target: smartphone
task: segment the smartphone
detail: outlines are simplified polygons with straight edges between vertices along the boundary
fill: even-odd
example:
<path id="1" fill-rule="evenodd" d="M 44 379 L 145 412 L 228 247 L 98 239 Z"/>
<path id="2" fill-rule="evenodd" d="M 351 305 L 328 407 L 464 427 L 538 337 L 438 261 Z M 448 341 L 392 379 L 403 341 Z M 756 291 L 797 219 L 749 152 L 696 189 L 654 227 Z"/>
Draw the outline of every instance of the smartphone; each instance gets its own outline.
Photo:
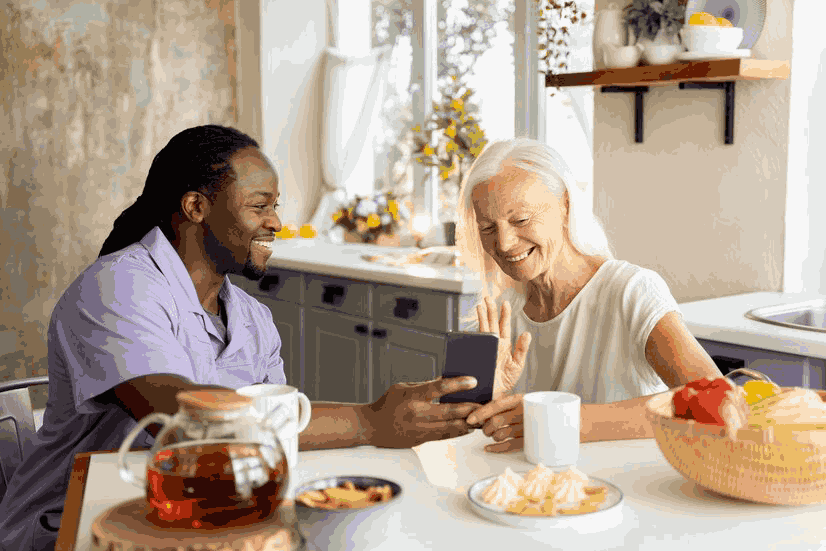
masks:
<path id="1" fill-rule="evenodd" d="M 447 378 L 462 376 L 472 376 L 476 378 L 478 384 L 475 388 L 446 395 L 440 398 L 440 403 L 452 403 L 471 402 L 481 404 L 486 404 L 492 400 L 493 385 L 495 369 L 497 364 L 498 338 L 496 334 L 477 332 L 452 332 L 447 334 L 445 349 L 445 362 L 442 377 Z"/>

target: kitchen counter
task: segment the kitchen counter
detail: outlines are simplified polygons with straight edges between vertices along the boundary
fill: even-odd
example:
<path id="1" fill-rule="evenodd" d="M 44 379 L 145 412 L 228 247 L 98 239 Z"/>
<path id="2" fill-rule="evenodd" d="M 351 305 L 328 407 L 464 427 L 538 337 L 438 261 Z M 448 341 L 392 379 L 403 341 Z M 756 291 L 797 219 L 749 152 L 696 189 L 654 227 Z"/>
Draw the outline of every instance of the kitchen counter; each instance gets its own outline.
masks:
<path id="1" fill-rule="evenodd" d="M 378 255 L 390 253 L 412 253 L 418 249 L 412 248 L 400 248 L 360 244 L 334 244 L 320 238 L 306 239 L 276 240 L 272 247 L 273 253 L 268 262 L 270 267 L 319 274 L 360 281 L 370 281 L 385 284 L 420 288 L 462 294 L 475 294 L 483 288 L 480 278 L 461 267 L 431 266 L 421 264 L 402 266 L 393 266 L 365 260 L 361 257 L 368 255 Z"/>
<path id="2" fill-rule="evenodd" d="M 756 292 L 685 303 L 679 305 L 688 328 L 696 338 L 816 358 L 826 359 L 826 333 L 789 328 L 745 318 L 746 312 L 755 308 L 793 303 L 822 297 L 821 295 L 771 292 Z"/>

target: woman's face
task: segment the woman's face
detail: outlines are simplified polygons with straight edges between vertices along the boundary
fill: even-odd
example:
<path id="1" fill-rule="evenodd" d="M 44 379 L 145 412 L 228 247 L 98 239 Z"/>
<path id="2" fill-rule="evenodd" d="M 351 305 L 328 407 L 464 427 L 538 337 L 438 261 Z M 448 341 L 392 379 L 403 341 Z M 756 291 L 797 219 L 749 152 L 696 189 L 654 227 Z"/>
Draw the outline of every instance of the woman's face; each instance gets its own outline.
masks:
<path id="1" fill-rule="evenodd" d="M 494 259 L 506 275 L 515 280 L 525 282 L 534 280 L 544 274 L 552 267 L 560 252 L 570 245 L 564 230 L 568 210 L 537 177 L 521 169 L 506 166 L 501 172 L 487 182 L 477 185 L 471 193 L 479 232 L 484 251 Z"/>

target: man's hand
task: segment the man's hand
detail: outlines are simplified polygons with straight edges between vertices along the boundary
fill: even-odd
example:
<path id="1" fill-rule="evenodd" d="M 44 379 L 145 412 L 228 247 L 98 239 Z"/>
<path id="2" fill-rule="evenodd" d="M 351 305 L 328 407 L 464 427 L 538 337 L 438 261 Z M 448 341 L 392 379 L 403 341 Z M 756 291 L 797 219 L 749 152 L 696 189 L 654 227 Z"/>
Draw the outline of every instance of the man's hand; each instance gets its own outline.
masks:
<path id="1" fill-rule="evenodd" d="M 480 406 L 474 403 L 444 404 L 435 403 L 444 395 L 474 388 L 478 382 L 472 377 L 458 377 L 447 379 L 438 379 L 421 383 L 399 383 L 392 385 L 384 395 L 365 410 L 365 433 L 370 443 L 379 447 L 400 448 L 412 447 L 428 441 L 452 438 L 467 434 L 471 430 L 466 421 L 467 416 Z"/>
<path id="2" fill-rule="evenodd" d="M 493 401 L 477 409 L 467 420 L 469 426 L 482 426 L 484 434 L 492 437 L 498 443 L 485 446 L 486 451 L 495 452 L 503 452 L 521 449 L 524 445 L 524 419 L 522 395 L 511 395 L 524 369 L 527 352 L 531 341 L 531 334 L 527 332 L 520 335 L 515 348 L 511 348 L 511 310 L 508 301 L 503 302 L 499 317 L 492 299 L 486 297 L 484 303 L 477 306 L 480 331 L 496 333 L 499 338 L 498 360 L 494 380 Z"/>

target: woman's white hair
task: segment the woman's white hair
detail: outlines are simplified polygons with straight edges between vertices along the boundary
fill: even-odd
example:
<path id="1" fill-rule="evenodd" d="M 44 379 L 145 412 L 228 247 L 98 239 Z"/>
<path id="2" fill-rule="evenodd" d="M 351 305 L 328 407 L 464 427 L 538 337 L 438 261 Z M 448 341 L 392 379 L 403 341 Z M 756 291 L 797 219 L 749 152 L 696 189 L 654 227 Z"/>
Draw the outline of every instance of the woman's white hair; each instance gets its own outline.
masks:
<path id="1" fill-rule="evenodd" d="M 479 234 L 471 192 L 477 185 L 485 183 L 502 171 L 505 166 L 519 168 L 539 178 L 559 200 L 563 202 L 567 194 L 569 207 L 566 225 L 567 235 L 574 248 L 583 255 L 603 257 L 611 259 L 614 255 L 602 225 L 590 209 L 584 191 L 579 188 L 568 166 L 558 153 L 546 144 L 530 138 L 522 137 L 490 143 L 475 161 L 466 176 L 460 190 L 459 196 L 457 232 L 457 244 L 462 253 L 463 260 L 468 267 L 483 276 L 487 294 L 495 301 L 509 287 L 524 297 L 525 289 L 523 285 L 505 276 L 492 257 L 484 252 Z"/>

